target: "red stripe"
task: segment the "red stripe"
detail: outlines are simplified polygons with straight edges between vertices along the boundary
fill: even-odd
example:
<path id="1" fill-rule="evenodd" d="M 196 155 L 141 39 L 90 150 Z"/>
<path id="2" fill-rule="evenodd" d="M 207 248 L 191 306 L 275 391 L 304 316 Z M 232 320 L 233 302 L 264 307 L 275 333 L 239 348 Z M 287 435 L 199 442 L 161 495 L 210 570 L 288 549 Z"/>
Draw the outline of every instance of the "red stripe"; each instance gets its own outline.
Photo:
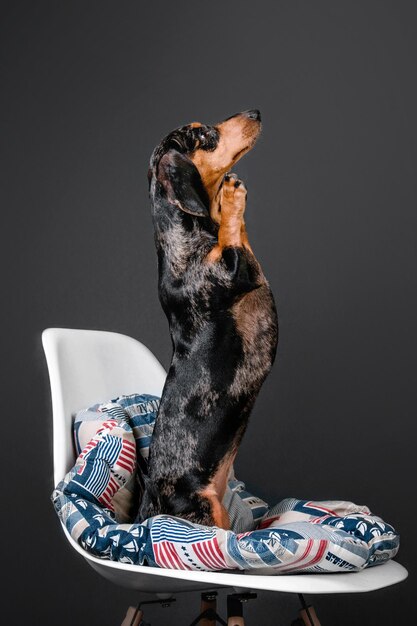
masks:
<path id="1" fill-rule="evenodd" d="M 109 481 L 105 490 L 107 492 L 113 491 L 118 488 L 119 485 L 118 485 L 114 479 L 110 475 Z"/>
<path id="2" fill-rule="evenodd" d="M 211 539 L 213 540 L 208 540 L 196 543 L 193 547 L 197 553 L 199 553 L 201 560 L 207 565 L 216 569 L 225 567 L 225 562 L 222 555 L 217 542 L 216 538 Z"/>
<path id="3" fill-rule="evenodd" d="M 198 560 L 205 566 L 211 568 L 213 567 L 213 565 L 210 561 L 209 563 L 206 556 L 203 552 L 200 544 L 196 543 L 192 545 L 193 550 Z"/>
<path id="4" fill-rule="evenodd" d="M 134 461 L 136 460 L 136 456 L 129 452 L 131 451 L 125 450 L 122 446 L 122 449 L 120 453 L 128 459 L 132 461 Z"/>
<path id="5" fill-rule="evenodd" d="M 107 488 L 100 494 L 99 498 L 100 500 L 104 500 L 107 504 L 107 501 L 109 504 L 110 500 L 109 496 L 107 492 Z"/>
<path id="6" fill-rule="evenodd" d="M 168 567 L 167 562 L 158 544 L 154 544 L 155 553 L 156 557 L 156 560 L 159 565 L 163 567 Z"/>
<path id="7" fill-rule="evenodd" d="M 111 476 L 105 488 L 102 493 L 101 492 L 100 498 L 105 499 L 107 499 L 110 504 L 111 500 L 115 492 L 119 489 L 119 485 L 116 482 Z"/>
<path id="8" fill-rule="evenodd" d="M 215 564 L 216 568 L 217 569 L 223 565 L 219 560 L 217 557 L 216 553 L 211 541 L 210 541 L 205 544 L 208 551 Z"/>
<path id="9" fill-rule="evenodd" d="M 109 481 L 108 488 L 110 488 L 112 492 L 111 496 L 113 496 L 115 492 L 119 490 L 120 488 L 120 486 L 118 482 L 112 477 L 111 477 Z"/>
<path id="10" fill-rule="evenodd" d="M 184 569 L 183 564 L 179 558 L 173 545 L 170 543 L 171 544 L 167 544 L 167 549 L 170 552 L 171 556 L 175 563 L 177 568 L 182 569 Z"/>
<path id="11" fill-rule="evenodd" d="M 117 424 L 117 422 L 113 420 L 108 420 L 104 422 L 100 428 L 97 432 L 96 434 L 101 434 L 106 430 L 112 430 Z"/>
<path id="12" fill-rule="evenodd" d="M 132 450 L 133 454 L 136 455 L 136 445 L 133 443 L 127 440 L 123 440 L 123 445 L 127 447 Z"/>
<path id="13" fill-rule="evenodd" d="M 315 563 L 320 561 L 322 558 L 326 550 L 328 543 L 328 541 L 326 540 L 321 540 L 320 542 L 320 546 L 315 559 L 311 564 L 315 564 Z"/>
<path id="14" fill-rule="evenodd" d="M 303 568 L 307 568 L 310 567 L 319 561 L 320 561 L 326 549 L 328 543 L 327 540 L 320 540 L 318 549 L 317 550 L 316 554 L 311 560 L 306 563 L 303 564 Z M 295 568 L 291 567 L 296 563 L 298 562 L 298 560 L 293 562 L 289 568 L 282 568 L 286 571 L 290 571 Z M 309 540 L 309 544 L 311 542 L 312 544 L 312 540 Z"/>
<path id="15" fill-rule="evenodd" d="M 295 564 L 300 562 L 306 558 L 310 552 L 312 548 L 313 544 L 313 540 L 309 539 L 306 547 L 303 554 L 297 559 L 287 566 L 285 566 L 279 569 L 287 570 L 287 568 L 292 568 Z"/>
<path id="16" fill-rule="evenodd" d="M 184 563 L 179 556 L 176 551 L 175 546 L 171 543 L 170 545 L 169 543 L 169 548 L 173 557 L 176 562 L 179 569 L 190 569 L 189 566 Z"/>
<path id="17" fill-rule="evenodd" d="M 273 522 L 279 519 L 280 519 L 281 515 L 276 515 L 278 516 L 271 517 L 263 521 L 258 525 L 258 529 L 261 529 L 269 527 Z"/>
<path id="18" fill-rule="evenodd" d="M 205 541 L 201 544 L 207 556 L 213 563 L 213 568 L 218 569 L 221 565 L 218 561 L 215 551 L 213 548 L 211 539 L 210 541 Z"/>
<path id="19" fill-rule="evenodd" d="M 122 441 L 123 446 L 132 451 L 135 451 L 136 449 L 136 445 L 127 439 L 125 437 Z"/>
<path id="20" fill-rule="evenodd" d="M 92 440 L 85 446 L 83 450 L 79 456 L 82 458 L 92 449 L 97 446 L 99 442 L 96 440 Z"/>
<path id="21" fill-rule="evenodd" d="M 123 458 L 128 464 L 133 466 L 136 460 L 136 457 L 133 457 L 124 453 L 122 449 L 119 456 Z"/>
<path id="22" fill-rule="evenodd" d="M 112 508 L 111 505 L 111 501 L 109 497 L 106 492 L 103 492 L 99 498 L 98 497 L 99 501 L 103 501 L 108 507 Z"/>
<path id="23" fill-rule="evenodd" d="M 175 569 L 175 563 L 172 558 L 169 551 L 168 546 L 169 544 L 166 542 L 162 542 L 162 544 L 160 544 L 161 549 L 164 553 L 164 555 L 168 562 L 168 567 L 171 569 Z"/>
<path id="24" fill-rule="evenodd" d="M 159 549 L 161 561 L 163 562 L 164 567 L 170 568 L 172 567 L 165 550 L 164 546 L 161 544 L 159 544 Z"/>
<path id="25" fill-rule="evenodd" d="M 153 544 L 153 546 L 155 558 L 156 563 L 160 566 L 162 565 L 159 554 L 159 548 L 158 544 Z"/>
<path id="26" fill-rule="evenodd" d="M 128 471 L 131 472 L 133 468 L 132 465 L 129 465 L 122 461 L 119 457 L 115 464 L 116 465 L 118 465 L 122 467 Z"/>
<path id="27" fill-rule="evenodd" d="M 218 541 L 216 537 L 214 537 L 210 542 L 210 546 L 214 548 L 214 550 L 217 554 L 217 558 L 219 562 L 222 567 L 226 565 L 223 554 L 222 553 L 219 546 Z"/>
<path id="28" fill-rule="evenodd" d="M 160 565 L 159 558 L 158 550 L 158 546 L 157 544 L 153 544 L 153 547 L 155 560 L 158 565 Z"/>
<path id="29" fill-rule="evenodd" d="M 330 509 L 323 507 L 312 501 L 308 501 L 305 506 L 321 511 L 324 511 L 328 513 L 332 516 L 335 516 L 336 514 L 335 512 Z"/>
<path id="30" fill-rule="evenodd" d="M 204 545 L 205 541 L 200 543 L 198 542 L 192 545 L 194 551 L 202 564 L 211 569 L 216 568 L 215 562 L 211 559 L 206 550 Z"/>
<path id="31" fill-rule="evenodd" d="M 320 540 L 319 546 L 316 554 L 315 557 L 313 557 L 311 561 L 305 564 L 304 567 L 309 567 L 320 561 L 324 553 L 327 546 L 327 540 Z"/>

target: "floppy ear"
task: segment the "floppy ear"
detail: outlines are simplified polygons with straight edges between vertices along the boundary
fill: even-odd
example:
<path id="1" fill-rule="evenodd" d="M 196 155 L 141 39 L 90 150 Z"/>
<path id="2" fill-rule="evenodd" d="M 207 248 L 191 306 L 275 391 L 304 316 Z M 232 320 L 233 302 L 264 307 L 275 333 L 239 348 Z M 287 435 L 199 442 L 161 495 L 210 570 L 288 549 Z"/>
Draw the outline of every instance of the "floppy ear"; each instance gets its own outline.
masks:
<path id="1" fill-rule="evenodd" d="M 201 178 L 197 168 L 187 156 L 175 150 L 170 150 L 160 159 L 158 170 L 158 179 L 165 188 L 169 201 L 185 212 L 198 217 L 209 217 L 209 199 Z"/>

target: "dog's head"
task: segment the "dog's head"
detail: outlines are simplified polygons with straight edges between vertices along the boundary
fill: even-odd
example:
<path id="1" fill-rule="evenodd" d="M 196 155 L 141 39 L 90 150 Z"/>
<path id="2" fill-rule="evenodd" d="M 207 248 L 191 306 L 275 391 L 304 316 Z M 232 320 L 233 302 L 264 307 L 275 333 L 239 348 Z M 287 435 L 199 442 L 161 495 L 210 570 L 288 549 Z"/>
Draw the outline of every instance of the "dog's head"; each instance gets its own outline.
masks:
<path id="1" fill-rule="evenodd" d="M 176 205 L 181 210 L 192 215 L 202 217 L 211 217 L 213 221 L 219 222 L 218 205 L 218 198 L 224 176 L 244 154 L 253 147 L 261 131 L 261 118 L 258 110 L 251 110 L 236 114 L 217 124 L 211 126 L 195 122 L 177 129 L 172 132 L 157 146 L 152 154 L 149 171 L 151 190 L 153 182 L 159 182 L 158 186 L 166 196 L 170 204 Z"/>

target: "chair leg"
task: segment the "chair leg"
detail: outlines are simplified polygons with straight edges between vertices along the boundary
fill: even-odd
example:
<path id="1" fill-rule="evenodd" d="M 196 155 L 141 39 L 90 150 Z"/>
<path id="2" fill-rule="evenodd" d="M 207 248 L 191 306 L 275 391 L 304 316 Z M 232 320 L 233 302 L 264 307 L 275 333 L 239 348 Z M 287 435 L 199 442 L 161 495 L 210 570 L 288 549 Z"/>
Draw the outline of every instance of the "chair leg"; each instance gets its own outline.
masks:
<path id="1" fill-rule="evenodd" d="M 217 596 L 217 592 L 207 592 L 201 594 L 201 611 L 199 615 L 194 619 L 190 626 L 213 626 L 217 623 L 221 624 L 221 626 L 227 626 L 226 623 L 216 611 Z"/>
<path id="2" fill-rule="evenodd" d="M 217 609 L 217 592 L 210 592 L 206 593 L 201 593 L 201 603 L 200 612 L 203 617 L 200 619 L 199 626 L 215 626 L 216 620 L 215 616 Z"/>
<path id="3" fill-rule="evenodd" d="M 320 622 L 316 614 L 315 610 L 313 606 L 308 606 L 308 611 L 305 609 L 300 610 L 300 616 L 303 621 L 304 626 L 321 626 Z"/>
<path id="4" fill-rule="evenodd" d="M 139 626 L 142 620 L 143 616 L 143 612 L 135 607 L 130 606 L 127 611 L 126 616 L 121 625 L 122 626 Z"/>
<path id="5" fill-rule="evenodd" d="M 306 626 L 321 626 L 320 622 L 316 614 L 315 610 L 313 606 L 307 604 L 304 598 L 303 594 L 298 594 L 302 607 L 299 613 L 300 619 L 300 623 Z"/>
<path id="6" fill-rule="evenodd" d="M 253 593 L 235 593 L 227 596 L 227 615 L 228 619 L 227 626 L 244 626 L 243 608 L 242 604 L 247 602 L 248 600 L 257 598 L 257 594 Z"/>
<path id="7" fill-rule="evenodd" d="M 242 604 L 235 594 L 227 596 L 227 616 L 228 620 L 227 622 L 227 626 L 244 626 L 243 608 Z"/>
<path id="8" fill-rule="evenodd" d="M 166 598 L 160 598 L 157 600 L 143 601 L 138 604 L 136 608 L 132 607 L 129 607 L 126 616 L 121 625 L 122 626 L 141 626 L 143 618 L 143 612 L 140 608 L 144 605 L 150 605 L 159 604 L 163 608 L 169 607 L 177 600 L 173 597 Z"/>

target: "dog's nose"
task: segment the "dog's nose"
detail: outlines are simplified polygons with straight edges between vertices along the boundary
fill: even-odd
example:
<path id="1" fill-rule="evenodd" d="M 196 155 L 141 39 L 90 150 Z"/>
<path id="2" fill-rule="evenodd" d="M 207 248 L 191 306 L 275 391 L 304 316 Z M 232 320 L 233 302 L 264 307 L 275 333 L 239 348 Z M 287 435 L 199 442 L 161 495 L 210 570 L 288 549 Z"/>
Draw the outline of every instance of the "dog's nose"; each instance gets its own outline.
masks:
<path id="1" fill-rule="evenodd" d="M 261 121 L 261 116 L 260 111 L 256 109 L 251 109 L 253 110 L 248 110 L 243 112 L 242 114 L 249 118 L 257 121 Z"/>

